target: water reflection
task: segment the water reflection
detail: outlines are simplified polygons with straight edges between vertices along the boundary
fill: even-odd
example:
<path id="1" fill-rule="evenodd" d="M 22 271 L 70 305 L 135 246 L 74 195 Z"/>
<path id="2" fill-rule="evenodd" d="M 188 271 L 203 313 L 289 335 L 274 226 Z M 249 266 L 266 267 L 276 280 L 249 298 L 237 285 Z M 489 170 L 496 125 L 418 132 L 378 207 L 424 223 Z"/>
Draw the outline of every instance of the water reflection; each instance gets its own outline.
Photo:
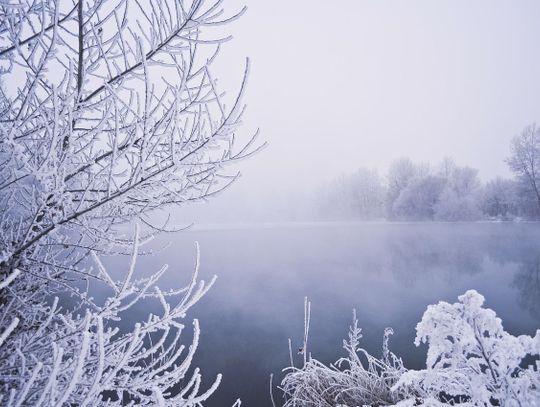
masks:
<path id="1" fill-rule="evenodd" d="M 536 318 L 540 320 L 540 255 L 530 261 L 524 262 L 519 265 L 518 270 L 514 278 L 512 286 L 517 288 L 520 292 L 519 299 L 520 306 L 528 311 Z"/>
<path id="2" fill-rule="evenodd" d="M 195 361 L 210 382 L 219 371 L 224 374 L 223 384 L 208 406 L 229 406 L 238 396 L 244 400 L 244 405 L 269 406 L 268 379 L 270 373 L 278 374 L 288 363 L 287 338 L 291 337 L 296 348 L 302 341 L 302 304 L 304 296 L 309 296 L 312 302 L 311 350 L 318 359 L 329 363 L 340 356 L 341 339 L 345 336 L 352 308 L 356 308 L 364 334 L 363 346 L 374 353 L 380 352 L 382 334 L 386 326 L 395 327 L 391 347 L 410 367 L 422 368 L 426 350 L 413 347 L 414 329 L 427 305 L 442 300 L 455 302 L 456 296 L 471 288 L 477 289 L 502 318 L 506 329 L 515 334 L 532 333 L 540 326 L 540 251 L 538 247 L 540 229 L 537 224 L 449 224 L 419 223 L 406 224 L 289 225 L 272 228 L 245 228 L 214 230 L 194 230 L 177 236 L 172 248 L 161 253 L 159 257 L 142 259 L 138 267 L 154 269 L 164 262 L 179 273 L 169 273 L 164 283 L 173 286 L 189 272 L 193 257 L 193 241 L 199 240 L 202 250 L 202 272 L 207 277 L 218 273 L 219 278 L 213 290 L 194 309 L 192 316 L 200 318 L 202 330 L 200 350 Z"/>
<path id="3" fill-rule="evenodd" d="M 406 236 L 399 234 L 393 234 L 388 237 L 387 244 L 386 267 L 393 272 L 396 278 L 401 281 L 422 284 L 422 279 L 431 278 L 435 275 L 439 278 L 450 280 L 462 274 L 471 275 L 479 273 L 483 270 L 483 264 L 486 253 L 478 248 L 478 243 L 472 236 L 462 236 L 458 239 L 454 239 L 446 233 L 441 235 L 435 234 L 430 230 L 422 229 L 413 234 L 409 232 Z"/>

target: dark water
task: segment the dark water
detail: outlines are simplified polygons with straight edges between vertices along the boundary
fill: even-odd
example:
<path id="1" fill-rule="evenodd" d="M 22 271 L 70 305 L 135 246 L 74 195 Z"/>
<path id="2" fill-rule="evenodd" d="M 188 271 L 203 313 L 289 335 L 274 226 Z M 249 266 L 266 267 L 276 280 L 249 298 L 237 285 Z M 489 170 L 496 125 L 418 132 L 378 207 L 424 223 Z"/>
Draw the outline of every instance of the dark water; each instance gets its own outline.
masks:
<path id="1" fill-rule="evenodd" d="M 244 406 L 270 407 L 269 375 L 274 372 L 276 384 L 282 376 L 281 369 L 289 365 L 287 338 L 291 338 L 296 349 L 301 345 L 303 330 L 303 298 L 307 295 L 313 304 L 309 348 L 314 358 L 330 363 L 344 354 L 341 347 L 355 307 L 364 333 L 363 346 L 372 353 L 379 355 L 384 327 L 394 327 L 391 348 L 412 368 L 424 367 L 425 348 L 413 346 L 415 328 L 427 305 L 443 300 L 453 302 L 468 289 L 474 288 L 486 297 L 486 304 L 497 312 L 509 332 L 516 334 L 532 334 L 540 325 L 540 224 L 475 223 L 442 224 L 432 223 L 400 224 L 367 224 L 284 225 L 271 227 L 230 228 L 191 230 L 175 236 L 172 246 L 155 256 L 143 258 L 138 267 L 155 269 L 164 262 L 172 266 L 161 287 L 174 286 L 185 280 L 194 258 L 193 241 L 199 241 L 201 248 L 201 274 L 206 280 L 216 273 L 219 277 L 211 292 L 192 310 L 191 317 L 199 318 L 202 332 L 199 350 L 194 362 L 208 382 L 220 371 L 224 376 L 220 388 L 206 406 L 229 406 L 240 396 Z M 276 401 L 281 402 L 281 394 L 275 390 Z"/>

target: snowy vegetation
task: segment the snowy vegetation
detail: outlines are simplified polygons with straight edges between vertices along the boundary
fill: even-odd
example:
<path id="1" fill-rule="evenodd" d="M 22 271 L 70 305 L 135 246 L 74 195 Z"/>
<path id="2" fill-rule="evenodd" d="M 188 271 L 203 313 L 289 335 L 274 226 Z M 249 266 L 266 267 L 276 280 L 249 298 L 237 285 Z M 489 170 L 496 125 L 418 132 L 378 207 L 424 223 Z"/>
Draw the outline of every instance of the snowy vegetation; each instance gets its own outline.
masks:
<path id="1" fill-rule="evenodd" d="M 373 404 L 378 405 L 390 405 L 414 394 L 404 386 L 396 391 L 392 389 L 406 370 L 403 365 L 402 361 L 391 352 L 388 347 L 389 337 L 394 332 L 389 328 L 384 332 L 382 359 L 378 359 L 359 346 L 362 335 L 354 312 L 347 340 L 343 340 L 343 347 L 347 353 L 346 357 L 338 360 L 335 365 L 327 366 L 310 356 L 305 358 L 303 368 L 295 368 L 291 357 L 291 367 L 284 369 L 287 373 L 281 384 L 285 399 L 284 407 L 307 406 L 352 406 Z M 307 355 L 307 332 L 303 350 L 304 355 Z"/>
<path id="2" fill-rule="evenodd" d="M 401 360 L 388 349 L 389 328 L 385 332 L 381 359 L 373 356 L 358 346 L 361 335 L 355 316 L 349 332 L 349 339 L 343 343 L 348 356 L 327 367 L 310 356 L 305 358 L 302 368 L 289 367 L 281 385 L 284 394 L 286 407 L 301 406 L 332 406 L 351 407 L 368 405 L 379 406 L 392 405 L 401 407 L 457 405 L 462 406 L 540 406 L 540 329 L 534 337 L 523 335 L 516 337 L 504 331 L 502 323 L 493 310 L 483 308 L 484 297 L 472 289 L 459 297 L 459 302 L 452 304 L 444 302 L 429 306 L 417 328 L 415 344 L 427 343 L 428 347 L 426 363 L 427 368 L 419 371 L 406 369 Z M 309 327 L 309 313 L 306 313 L 306 326 Z M 308 355 L 306 338 L 303 353 Z"/>
<path id="3" fill-rule="evenodd" d="M 178 288 L 162 292 L 157 285 L 168 266 L 140 274 L 135 265 L 142 247 L 157 233 L 175 231 L 175 226 L 154 222 L 153 211 L 215 195 L 237 177 L 226 172 L 226 166 L 254 153 L 253 138 L 238 147 L 235 142 L 244 109 L 241 101 L 247 77 L 248 63 L 239 94 L 231 100 L 219 91 L 211 69 L 227 36 L 208 36 L 209 28 L 224 26 L 242 14 L 225 15 L 220 0 L 210 3 L 201 0 L 115 1 L 40 1 L 0 2 L 0 294 L 0 404 L 9 406 L 118 405 L 199 406 L 215 390 L 220 378 L 203 390 L 199 370 L 190 366 L 199 339 L 199 323 L 194 321 L 188 348 L 182 344 L 186 314 L 213 284 L 198 280 L 198 253 L 194 272 L 178 279 Z M 160 315 L 148 314 L 131 326 L 119 326 L 124 314 L 139 303 L 152 300 L 161 303 Z M 107 257 L 131 254 L 131 261 L 124 273 L 103 266 Z M 134 238 L 121 232 L 119 225 L 139 223 Z M 94 299 L 97 287 L 107 298 Z"/>
<path id="4" fill-rule="evenodd" d="M 239 92 L 231 99 L 220 90 L 212 69 L 222 45 L 231 38 L 219 30 L 243 14 L 225 14 L 221 0 L 88 1 L 22 0 L 18 2 L 0 1 L 0 300 L 0 404 L 8 406 L 201 406 L 219 386 L 220 375 L 203 387 L 200 370 L 191 365 L 199 344 L 200 328 L 197 319 L 186 329 L 187 314 L 212 286 L 214 279 L 207 282 L 199 278 L 199 249 L 196 244 L 194 269 L 173 288 L 162 290 L 158 284 L 169 266 L 139 272 L 136 261 L 156 234 L 177 231 L 172 224 L 156 222 L 155 211 L 215 196 L 238 177 L 228 166 L 257 152 L 256 135 L 240 143 L 238 132 L 244 112 L 243 96 L 249 71 L 247 60 Z M 507 334 L 493 312 L 482 308 L 482 296 L 470 291 L 455 305 L 441 303 L 428 309 L 418 328 L 417 342 L 429 343 L 427 370 L 409 371 L 387 347 L 391 330 L 385 331 L 382 358 L 375 358 L 358 346 L 362 335 L 355 317 L 345 346 L 348 356 L 329 368 L 308 356 L 306 327 L 303 368 L 292 367 L 282 383 L 287 405 L 432 405 L 452 399 L 464 405 L 539 405 L 538 362 L 540 335 L 516 337 Z M 497 180 L 483 187 L 478 181 L 476 170 L 447 163 L 437 170 L 402 159 L 391 168 L 385 184 L 375 171 L 365 170 L 344 178 L 327 192 L 328 199 L 340 198 L 341 212 L 366 218 L 473 220 L 485 215 L 503 218 L 537 214 L 540 202 L 537 185 L 538 131 L 533 125 L 514 141 L 509 162 L 517 181 Z M 142 310 L 149 301 L 161 305 L 160 313 L 147 313 L 131 325 L 125 317 L 135 306 Z M 111 270 L 105 266 L 111 255 L 130 258 L 125 270 Z M 134 224 L 133 236 L 122 231 L 122 227 Z"/>
<path id="5" fill-rule="evenodd" d="M 416 164 L 407 158 L 395 160 L 384 177 L 378 175 L 376 171 L 363 168 L 349 176 L 343 176 L 322 187 L 318 194 L 318 216 L 325 218 L 340 218 L 408 220 L 469 221 L 485 219 L 510 220 L 518 218 L 529 219 L 538 219 L 540 215 L 540 167 L 540 130 L 533 125 L 525 128 L 521 134 L 513 139 L 511 146 L 511 156 L 507 161 L 511 170 L 516 174 L 515 179 L 505 179 L 497 178 L 484 184 L 480 181 L 477 169 L 458 166 L 448 158 L 436 166 L 426 163 Z"/>

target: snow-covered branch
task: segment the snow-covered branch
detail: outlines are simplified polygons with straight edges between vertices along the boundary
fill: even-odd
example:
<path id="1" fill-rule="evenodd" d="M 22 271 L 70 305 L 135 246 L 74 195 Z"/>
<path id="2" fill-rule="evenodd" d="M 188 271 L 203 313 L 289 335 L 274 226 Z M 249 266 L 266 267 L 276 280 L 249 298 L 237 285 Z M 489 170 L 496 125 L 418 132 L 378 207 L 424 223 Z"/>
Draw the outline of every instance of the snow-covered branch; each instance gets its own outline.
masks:
<path id="1" fill-rule="evenodd" d="M 166 405 L 196 406 L 210 396 L 220 382 L 220 375 L 206 391 L 199 391 L 201 377 L 198 369 L 188 372 L 198 344 L 200 330 L 198 320 L 193 320 L 193 338 L 188 350 L 178 341 L 184 329 L 183 320 L 189 310 L 212 286 L 214 279 L 207 283 L 198 280 L 199 256 L 197 245 L 197 259 L 189 285 L 166 299 L 157 284 L 165 268 L 143 279 L 131 280 L 137 256 L 135 251 L 124 280 L 113 285 L 120 288 L 95 310 L 74 311 L 62 310 L 57 296 L 48 304 L 21 304 L 14 298 L 2 307 L 1 321 L 11 321 L 0 337 L 0 378 L 8 400 L 6 405 L 53 405 L 74 404 L 85 406 L 99 404 L 100 399 L 107 400 L 107 405 L 154 405 L 156 397 Z M 127 330 L 118 326 L 124 311 L 148 296 L 158 299 L 162 306 L 161 315 L 149 314 L 144 321 Z M 181 391 L 173 395 L 171 388 L 180 382 L 185 383 Z M 9 317 L 15 311 L 26 316 L 22 321 Z M 4 340 L 12 334 L 11 340 Z M 16 327 L 20 331 L 13 333 Z M 17 326 L 20 321 L 24 326 Z"/>
<path id="2" fill-rule="evenodd" d="M 189 370 L 199 337 L 199 322 L 193 322 L 193 341 L 187 349 L 179 344 L 186 313 L 212 286 L 198 280 L 198 247 L 196 266 L 189 285 L 162 292 L 157 285 L 167 266 L 148 277 L 138 277 L 135 265 L 140 249 L 154 234 L 168 229 L 153 222 L 152 211 L 213 196 L 239 176 L 227 166 L 256 152 L 261 146 L 254 142 L 256 134 L 237 146 L 235 142 L 245 109 L 242 101 L 249 73 L 248 59 L 236 97 L 226 96 L 212 72 L 222 45 L 231 38 L 221 28 L 244 13 L 225 14 L 222 0 L 158 0 L 150 2 L 135 0 L 91 1 L 0 1 L 0 220 L 0 390 L 3 405 L 76 405 L 117 404 L 198 406 L 215 390 L 220 378 L 207 390 L 202 390 L 199 370 Z M 119 325 L 122 315 L 141 301 L 159 301 L 163 310 L 127 330 Z M 121 281 L 101 262 L 105 255 L 125 254 L 131 251 L 131 263 Z M 130 223 L 145 225 L 132 239 L 120 232 L 118 226 Z M 111 293 L 105 302 L 96 301 L 90 288 L 97 285 Z"/>

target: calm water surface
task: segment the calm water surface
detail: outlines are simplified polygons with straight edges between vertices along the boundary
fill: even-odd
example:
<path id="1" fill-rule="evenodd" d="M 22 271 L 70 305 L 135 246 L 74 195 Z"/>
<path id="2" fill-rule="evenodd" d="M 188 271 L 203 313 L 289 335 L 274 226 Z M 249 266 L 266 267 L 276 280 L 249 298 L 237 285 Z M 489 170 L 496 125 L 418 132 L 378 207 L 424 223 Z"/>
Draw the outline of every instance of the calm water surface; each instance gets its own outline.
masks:
<path id="1" fill-rule="evenodd" d="M 309 349 L 313 357 L 325 362 L 331 362 L 344 355 L 341 346 L 355 307 L 364 335 L 363 346 L 374 354 L 380 354 L 384 327 L 394 327 L 391 348 L 412 368 L 422 368 L 425 363 L 425 348 L 413 346 L 415 327 L 427 306 L 440 300 L 455 302 L 458 296 L 473 287 L 485 296 L 487 305 L 496 311 L 508 331 L 515 334 L 532 334 L 540 325 L 540 223 L 478 223 L 473 224 L 403 223 L 389 224 L 355 223 L 351 224 L 316 224 L 194 229 L 175 236 L 171 246 L 154 256 L 143 258 L 138 267 L 155 270 L 160 264 L 169 263 L 170 271 L 160 285 L 175 287 L 185 280 L 194 259 L 194 240 L 201 245 L 201 278 L 208 279 L 216 273 L 219 279 L 206 297 L 192 309 L 191 317 L 200 319 L 202 333 L 200 347 L 193 366 L 200 366 L 207 383 L 219 372 L 224 375 L 220 388 L 207 406 L 229 406 L 240 396 L 244 406 L 270 407 L 269 376 L 273 372 L 277 383 L 282 376 L 281 369 L 289 365 L 287 339 L 291 338 L 296 351 L 303 339 L 303 298 L 307 295 L 313 304 Z M 281 395 L 276 389 L 275 398 L 280 401 Z M 149 309 L 139 310 L 146 315 Z"/>

